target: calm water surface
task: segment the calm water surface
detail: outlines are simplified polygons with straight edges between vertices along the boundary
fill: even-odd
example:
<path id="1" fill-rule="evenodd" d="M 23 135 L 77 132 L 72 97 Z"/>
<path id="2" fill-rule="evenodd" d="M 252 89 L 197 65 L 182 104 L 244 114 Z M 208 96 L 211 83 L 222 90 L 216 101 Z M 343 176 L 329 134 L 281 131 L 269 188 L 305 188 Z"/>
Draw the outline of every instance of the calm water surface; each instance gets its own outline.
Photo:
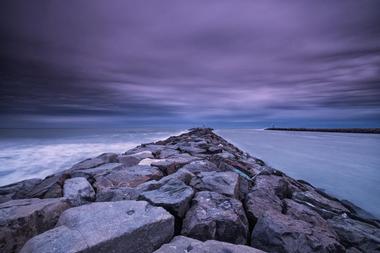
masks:
<path id="1" fill-rule="evenodd" d="M 349 200 L 380 218 L 380 135 L 335 133 L 297 132 L 255 130 L 251 129 L 223 129 L 215 132 L 240 148 L 261 159 L 274 168 L 280 169 L 287 174 L 297 179 L 303 179 L 311 183 L 315 186 L 323 189 L 339 198 Z"/>

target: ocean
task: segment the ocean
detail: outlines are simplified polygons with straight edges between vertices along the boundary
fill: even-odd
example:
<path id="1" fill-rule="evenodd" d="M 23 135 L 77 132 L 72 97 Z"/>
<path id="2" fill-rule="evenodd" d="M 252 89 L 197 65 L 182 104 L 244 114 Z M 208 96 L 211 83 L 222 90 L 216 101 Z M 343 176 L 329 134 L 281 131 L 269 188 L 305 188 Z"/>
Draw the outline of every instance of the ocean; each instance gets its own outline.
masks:
<path id="1" fill-rule="evenodd" d="M 221 129 L 214 131 L 246 152 L 263 160 L 269 165 L 281 170 L 293 178 L 305 180 L 333 195 L 341 199 L 346 199 L 363 208 L 376 216 L 380 218 L 380 135 L 335 133 L 298 132 L 268 131 L 251 129 Z M 42 178 L 59 171 L 70 168 L 73 164 L 90 157 L 94 157 L 102 153 L 109 152 L 121 153 L 140 144 L 159 140 L 181 133 L 184 129 L 0 129 L 0 185 L 5 185 L 29 178 Z"/>

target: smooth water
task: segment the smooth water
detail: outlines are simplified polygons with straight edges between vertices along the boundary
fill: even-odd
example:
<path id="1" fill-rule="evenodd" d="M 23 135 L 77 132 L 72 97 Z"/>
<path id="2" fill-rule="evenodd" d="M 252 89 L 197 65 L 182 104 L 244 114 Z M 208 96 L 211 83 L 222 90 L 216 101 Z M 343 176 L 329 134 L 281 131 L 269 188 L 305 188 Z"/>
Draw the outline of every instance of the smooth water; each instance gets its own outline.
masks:
<path id="1" fill-rule="evenodd" d="M 58 171 L 70 168 L 74 164 L 85 159 L 99 155 L 106 152 L 110 152 L 121 153 L 142 143 L 146 143 L 159 140 L 174 135 L 179 134 L 180 130 L 170 129 L 11 129 L 0 129 L 0 186 L 31 178 L 43 178 Z"/>
<path id="2" fill-rule="evenodd" d="M 339 198 L 348 200 L 359 206 L 380 218 L 380 135 L 362 134 L 330 133 L 304 132 L 270 131 L 247 129 L 225 129 L 215 131 L 224 138 L 250 154 L 263 160 L 269 165 L 284 172 L 293 178 L 306 180 L 316 187 L 321 188 Z"/>

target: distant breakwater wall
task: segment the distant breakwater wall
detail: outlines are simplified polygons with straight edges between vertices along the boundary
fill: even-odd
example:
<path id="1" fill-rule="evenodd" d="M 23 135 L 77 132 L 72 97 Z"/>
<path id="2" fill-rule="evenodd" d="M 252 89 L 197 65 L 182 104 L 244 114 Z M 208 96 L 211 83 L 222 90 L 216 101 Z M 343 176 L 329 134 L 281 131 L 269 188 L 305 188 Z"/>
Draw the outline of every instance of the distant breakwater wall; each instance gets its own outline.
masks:
<path id="1" fill-rule="evenodd" d="M 42 179 L 32 179 L 0 187 L 0 252 L 43 253 L 52 252 L 61 253 L 72 252 L 175 253 L 204 253 L 221 252 L 244 253 L 281 252 L 291 253 L 302 252 L 380 252 L 380 222 L 372 216 L 350 202 L 339 200 L 319 190 L 305 181 L 293 179 L 282 172 L 268 166 L 262 161 L 239 149 L 216 134 L 210 128 L 196 128 L 178 136 L 173 136 L 165 140 L 140 145 L 121 154 L 107 153 L 83 161 L 66 170 Z"/>
<path id="2" fill-rule="evenodd" d="M 346 133 L 357 133 L 376 134 L 380 134 L 380 128 L 279 128 L 275 127 L 277 128 L 267 128 L 264 130 L 284 131 L 296 131 L 315 132 L 327 132 Z"/>

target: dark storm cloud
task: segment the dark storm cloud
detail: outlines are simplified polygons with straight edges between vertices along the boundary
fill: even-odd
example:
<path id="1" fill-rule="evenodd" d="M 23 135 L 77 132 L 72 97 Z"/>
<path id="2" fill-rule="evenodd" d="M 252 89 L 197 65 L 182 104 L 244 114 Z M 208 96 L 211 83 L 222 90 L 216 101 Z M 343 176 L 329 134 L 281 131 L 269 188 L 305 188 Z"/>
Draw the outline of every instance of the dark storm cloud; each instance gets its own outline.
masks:
<path id="1" fill-rule="evenodd" d="M 5 126 L 31 124 L 89 124 L 111 122 L 115 125 L 142 124 L 226 124 L 255 126 L 276 122 L 287 124 L 302 124 L 308 120 L 322 125 L 336 124 L 351 125 L 357 121 L 371 126 L 380 124 L 380 19 L 377 11 L 380 7 L 379 1 L 193 1 L 189 2 L 173 1 L 39 1 L 9 1 L 1 3 L 0 32 L 0 78 L 1 82 L 0 111 Z"/>

